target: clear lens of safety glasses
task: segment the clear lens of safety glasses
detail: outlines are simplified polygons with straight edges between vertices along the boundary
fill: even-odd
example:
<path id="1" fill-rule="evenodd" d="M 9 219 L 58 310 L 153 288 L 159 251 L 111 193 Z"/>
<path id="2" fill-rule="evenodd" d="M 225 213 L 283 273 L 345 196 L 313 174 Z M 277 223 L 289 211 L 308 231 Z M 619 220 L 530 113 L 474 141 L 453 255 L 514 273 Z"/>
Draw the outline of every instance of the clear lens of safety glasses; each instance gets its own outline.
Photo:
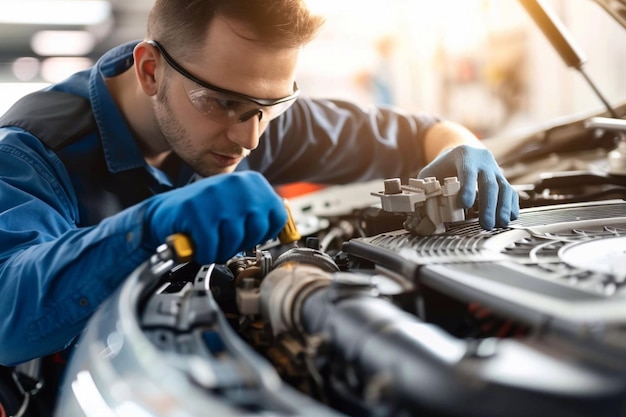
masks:
<path id="1" fill-rule="evenodd" d="M 229 125 L 246 121 L 256 115 L 261 121 L 268 122 L 286 111 L 296 101 L 296 95 L 286 100 L 270 105 L 262 105 L 253 101 L 245 99 L 241 97 L 216 91 L 200 85 L 187 78 L 183 78 L 183 85 L 187 95 L 196 109 L 206 117 L 212 120 L 225 125 Z"/>
<path id="2" fill-rule="evenodd" d="M 227 125 L 246 121 L 255 116 L 266 122 L 276 118 L 291 106 L 300 93 L 296 82 L 293 86 L 293 93 L 286 97 L 275 99 L 264 99 L 256 98 L 215 86 L 193 75 L 174 60 L 160 43 L 155 40 L 149 40 L 145 42 L 157 49 L 168 64 L 184 78 L 183 83 L 184 88 L 192 104 L 206 117 Z"/>

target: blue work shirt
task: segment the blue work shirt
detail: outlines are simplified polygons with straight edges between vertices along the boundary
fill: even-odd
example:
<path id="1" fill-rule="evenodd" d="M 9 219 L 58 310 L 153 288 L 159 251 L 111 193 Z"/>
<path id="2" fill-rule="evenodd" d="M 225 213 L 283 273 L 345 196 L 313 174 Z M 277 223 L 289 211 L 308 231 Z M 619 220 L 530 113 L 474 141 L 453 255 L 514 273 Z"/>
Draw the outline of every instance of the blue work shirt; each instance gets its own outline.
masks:
<path id="1" fill-rule="evenodd" d="M 78 73 L 47 89 L 79 95 L 89 100 L 97 128 L 55 152 L 27 130 L 12 126 L 0 128 L 0 293 L 2 297 L 0 308 L 0 364 L 12 365 L 64 349 L 78 336 L 91 315 L 128 275 L 151 255 L 151 251 L 142 246 L 145 224 L 143 215 L 144 203 L 112 198 L 102 179 L 108 175 L 134 171 L 151 192 L 157 193 L 187 184 L 194 178 L 194 173 L 183 162 L 175 179 L 146 163 L 124 118 L 106 87 L 105 78 L 121 74 L 133 66 L 132 52 L 137 41 L 110 50 L 90 69 Z M 240 165 L 239 169 L 253 169 L 262 173 L 274 185 L 300 181 L 337 184 L 387 177 L 414 177 L 424 165 L 418 145 L 424 133 L 438 119 L 430 114 L 406 114 L 391 108 L 364 108 L 345 101 L 300 98 L 285 114 L 270 123 L 257 148 Z"/>

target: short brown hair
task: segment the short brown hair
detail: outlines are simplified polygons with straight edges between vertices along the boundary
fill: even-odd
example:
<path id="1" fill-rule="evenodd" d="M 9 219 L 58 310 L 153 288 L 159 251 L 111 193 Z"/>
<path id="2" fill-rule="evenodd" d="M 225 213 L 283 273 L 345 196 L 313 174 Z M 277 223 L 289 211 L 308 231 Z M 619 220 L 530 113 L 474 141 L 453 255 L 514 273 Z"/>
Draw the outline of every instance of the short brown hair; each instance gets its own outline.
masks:
<path id="1" fill-rule="evenodd" d="M 147 38 L 157 40 L 170 49 L 189 52 L 203 39 L 211 22 L 218 16 L 224 17 L 241 23 L 254 38 L 240 34 L 240 36 L 271 46 L 282 47 L 299 47 L 311 41 L 325 20 L 321 17 L 311 14 L 304 0 L 156 0 L 148 17 Z"/>

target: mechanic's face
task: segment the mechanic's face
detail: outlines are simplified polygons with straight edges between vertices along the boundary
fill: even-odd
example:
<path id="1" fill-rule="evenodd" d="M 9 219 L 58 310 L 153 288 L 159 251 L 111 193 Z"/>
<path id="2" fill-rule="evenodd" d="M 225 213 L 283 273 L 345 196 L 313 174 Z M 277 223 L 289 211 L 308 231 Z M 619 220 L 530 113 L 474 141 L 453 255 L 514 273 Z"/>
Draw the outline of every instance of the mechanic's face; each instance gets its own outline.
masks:
<path id="1" fill-rule="evenodd" d="M 155 106 L 155 116 L 163 135 L 169 146 L 199 174 L 206 176 L 233 171 L 242 159 L 258 146 L 260 136 L 267 127 L 269 121 L 283 112 L 295 101 L 294 80 L 299 48 L 271 48 L 243 39 L 231 30 L 228 22 L 218 18 L 212 24 L 199 57 L 196 61 L 176 61 L 176 51 L 165 50 L 163 45 L 153 44 L 164 58 L 161 64 L 169 66 L 166 79 L 160 85 Z M 186 72 L 198 82 L 192 80 L 180 72 Z"/>

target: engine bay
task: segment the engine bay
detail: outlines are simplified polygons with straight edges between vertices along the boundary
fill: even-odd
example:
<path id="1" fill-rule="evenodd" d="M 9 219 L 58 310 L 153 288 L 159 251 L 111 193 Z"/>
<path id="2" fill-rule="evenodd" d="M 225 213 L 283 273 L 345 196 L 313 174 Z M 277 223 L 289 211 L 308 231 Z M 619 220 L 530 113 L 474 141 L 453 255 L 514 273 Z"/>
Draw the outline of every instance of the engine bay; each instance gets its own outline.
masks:
<path id="1" fill-rule="evenodd" d="M 521 216 L 506 227 L 483 231 L 472 208 L 461 213 L 454 205 L 455 181 L 437 183 L 437 201 L 417 194 L 422 186 L 431 197 L 433 184 L 401 184 L 394 179 L 344 187 L 330 187 L 290 202 L 294 227 L 290 238 L 273 240 L 234 257 L 224 264 L 199 265 L 181 256 L 171 241 L 129 277 L 117 295 L 95 315 L 70 366 L 57 416 L 83 415 L 95 405 L 118 404 L 115 415 L 328 416 L 398 417 L 411 416 L 622 416 L 626 409 L 626 156 L 626 103 L 592 114 L 576 115 L 520 137 L 484 141 L 520 195 Z M 621 1 L 596 1 L 623 25 L 625 8 Z M 582 71 L 575 54 L 567 54 L 567 42 L 555 42 L 555 49 L 570 59 L 567 65 Z M 520 0 L 530 9 L 539 2 Z"/>
<path id="2" fill-rule="evenodd" d="M 284 383 L 320 403 L 309 414 L 320 415 L 320 407 L 349 416 L 450 415 L 620 415 L 626 395 L 624 286 L 625 274 L 623 250 L 626 233 L 626 203 L 617 200 L 524 209 L 519 219 L 506 228 L 489 231 L 481 230 L 474 218 L 454 223 L 443 233 L 424 237 L 396 228 L 368 236 L 335 237 L 320 251 L 320 243 L 337 227 L 354 230 L 380 230 L 400 220 L 374 207 L 355 214 L 353 218 L 328 219 L 329 228 L 317 236 L 304 239 L 305 245 L 276 246 L 235 257 L 225 265 L 200 266 L 185 262 L 160 275 L 157 290 L 149 292 L 141 302 L 139 322 L 144 333 L 163 352 L 202 357 L 216 379 L 207 387 L 246 410 L 267 408 L 277 413 L 309 415 L 301 409 L 280 408 L 273 396 L 289 397 L 263 386 L 261 372 L 276 373 Z M 196 384 L 203 384 L 192 370 L 187 371 Z M 246 341 L 243 346 L 230 338 Z M 270 363 L 258 368 L 258 361 Z"/>

